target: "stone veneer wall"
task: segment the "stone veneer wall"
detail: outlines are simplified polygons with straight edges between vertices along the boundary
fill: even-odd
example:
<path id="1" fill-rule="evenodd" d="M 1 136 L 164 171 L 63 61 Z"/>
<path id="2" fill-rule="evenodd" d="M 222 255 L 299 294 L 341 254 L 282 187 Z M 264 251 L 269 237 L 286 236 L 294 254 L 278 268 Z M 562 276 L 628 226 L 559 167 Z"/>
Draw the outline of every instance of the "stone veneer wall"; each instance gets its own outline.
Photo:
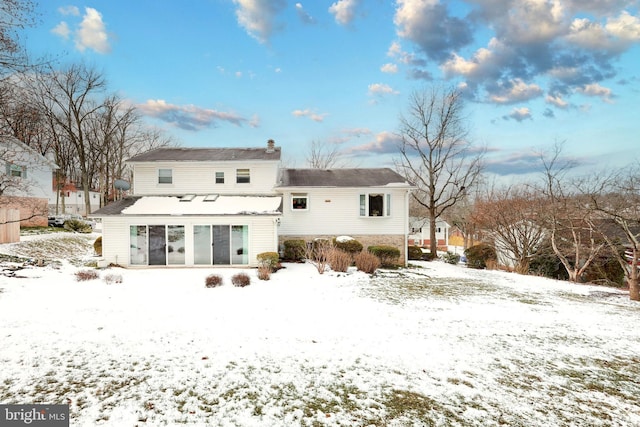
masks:
<path id="1" fill-rule="evenodd" d="M 403 264 L 404 262 L 406 250 L 405 243 L 405 235 L 348 235 L 351 237 L 359 241 L 363 246 L 365 250 L 369 246 L 383 245 L 397 247 L 400 251 L 400 263 Z M 317 238 L 333 239 L 336 235 L 315 235 L 311 236 L 307 235 L 306 236 L 296 235 L 279 235 L 279 247 L 283 246 L 285 240 L 301 240 L 310 241 Z"/>

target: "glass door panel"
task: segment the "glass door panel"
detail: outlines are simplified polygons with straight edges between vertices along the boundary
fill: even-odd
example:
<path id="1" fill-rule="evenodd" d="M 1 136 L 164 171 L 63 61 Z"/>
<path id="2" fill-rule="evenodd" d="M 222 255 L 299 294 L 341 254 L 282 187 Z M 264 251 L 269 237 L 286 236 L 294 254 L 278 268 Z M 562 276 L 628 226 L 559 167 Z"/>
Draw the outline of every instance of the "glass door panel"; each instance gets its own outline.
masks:
<path id="1" fill-rule="evenodd" d="M 167 238 L 168 242 L 167 251 L 167 260 L 170 265 L 185 265 L 185 227 L 182 225 L 169 225 L 167 228 Z"/>
<path id="2" fill-rule="evenodd" d="M 166 229 L 165 225 L 149 225 L 149 265 L 166 265 Z"/>
<path id="3" fill-rule="evenodd" d="M 222 265 L 230 265 L 230 227 L 227 225 L 212 225 L 213 243 L 213 264 Z"/>
<path id="4" fill-rule="evenodd" d="M 144 225 L 140 226 L 130 226 L 130 265 L 147 265 L 147 254 L 148 250 L 147 245 L 147 227 Z"/>
<path id="5" fill-rule="evenodd" d="M 199 265 L 211 265 L 212 261 L 211 252 L 212 252 L 211 231 L 211 225 L 194 225 L 194 264 Z"/>
<path id="6" fill-rule="evenodd" d="M 232 264 L 248 264 L 248 226 L 236 225 L 231 227 L 232 231 L 232 246 L 231 250 L 232 254 Z"/>

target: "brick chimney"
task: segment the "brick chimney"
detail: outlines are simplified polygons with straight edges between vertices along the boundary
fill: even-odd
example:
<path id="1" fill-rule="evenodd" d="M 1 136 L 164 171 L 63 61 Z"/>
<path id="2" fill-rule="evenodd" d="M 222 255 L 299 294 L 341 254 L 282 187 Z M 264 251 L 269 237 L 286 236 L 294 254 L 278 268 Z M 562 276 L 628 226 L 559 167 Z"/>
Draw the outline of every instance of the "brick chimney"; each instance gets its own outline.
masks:
<path id="1" fill-rule="evenodd" d="M 269 153 L 273 153 L 275 150 L 275 142 L 273 139 L 269 139 L 267 143 L 267 148 L 266 152 Z"/>

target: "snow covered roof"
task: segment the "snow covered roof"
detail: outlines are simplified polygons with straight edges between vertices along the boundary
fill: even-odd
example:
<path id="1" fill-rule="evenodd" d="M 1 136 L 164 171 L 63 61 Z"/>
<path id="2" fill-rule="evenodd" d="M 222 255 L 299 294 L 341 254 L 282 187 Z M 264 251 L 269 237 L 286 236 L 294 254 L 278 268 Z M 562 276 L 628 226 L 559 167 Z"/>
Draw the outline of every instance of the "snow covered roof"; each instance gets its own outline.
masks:
<path id="1" fill-rule="evenodd" d="M 184 196 L 144 196 L 127 198 L 109 205 L 95 212 L 90 216 L 99 217 L 117 215 L 249 215 L 281 214 L 282 196 L 261 196 L 197 195 L 186 195 Z"/>

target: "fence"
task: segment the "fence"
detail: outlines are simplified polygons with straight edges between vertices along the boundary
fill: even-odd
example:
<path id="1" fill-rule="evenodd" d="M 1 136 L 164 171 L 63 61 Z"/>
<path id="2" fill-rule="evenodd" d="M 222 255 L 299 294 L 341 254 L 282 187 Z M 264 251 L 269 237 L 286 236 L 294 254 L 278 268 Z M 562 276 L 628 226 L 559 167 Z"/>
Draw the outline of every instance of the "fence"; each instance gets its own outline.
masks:
<path id="1" fill-rule="evenodd" d="M 16 209 L 0 209 L 0 244 L 5 243 L 10 243 L 19 242 L 20 238 L 20 212 Z"/>

